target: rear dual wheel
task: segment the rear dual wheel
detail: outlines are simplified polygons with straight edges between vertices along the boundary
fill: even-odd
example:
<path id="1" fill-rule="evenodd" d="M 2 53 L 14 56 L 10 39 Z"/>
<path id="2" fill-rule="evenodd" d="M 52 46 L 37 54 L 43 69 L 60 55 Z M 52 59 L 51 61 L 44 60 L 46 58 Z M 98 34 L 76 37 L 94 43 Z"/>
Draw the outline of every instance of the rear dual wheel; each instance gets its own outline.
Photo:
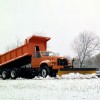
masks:
<path id="1" fill-rule="evenodd" d="M 10 71 L 8 69 L 3 69 L 5 70 L 2 70 L 1 76 L 3 80 L 4 78 L 4 80 L 9 78 L 10 76 Z"/>
<path id="2" fill-rule="evenodd" d="M 16 79 L 18 76 L 18 70 L 16 69 L 12 69 L 10 75 L 11 79 Z"/>
<path id="3" fill-rule="evenodd" d="M 16 79 L 18 76 L 18 70 L 16 69 L 12 69 L 11 71 L 8 69 L 3 69 L 1 75 L 2 79 L 4 79 L 4 80 L 9 78 L 14 79 Z"/>

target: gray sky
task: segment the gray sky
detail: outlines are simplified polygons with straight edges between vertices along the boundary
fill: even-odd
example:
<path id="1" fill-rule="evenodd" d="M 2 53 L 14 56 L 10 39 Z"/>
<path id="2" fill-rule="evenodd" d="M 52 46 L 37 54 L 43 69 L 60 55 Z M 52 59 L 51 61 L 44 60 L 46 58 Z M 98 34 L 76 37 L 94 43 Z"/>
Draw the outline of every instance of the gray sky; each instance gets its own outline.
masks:
<path id="1" fill-rule="evenodd" d="M 100 32 L 100 0 L 0 0 L 0 44 L 0 53 L 4 52 L 6 47 L 12 43 L 14 43 L 17 36 L 22 41 L 27 37 L 28 37 L 34 33 L 46 33 L 46 35 L 51 37 L 52 38 L 49 43 L 49 47 L 48 49 L 55 52 L 62 54 L 60 55 L 65 55 L 74 56 L 73 51 L 72 53 L 71 45 L 74 39 L 78 36 L 80 32 L 87 31 L 95 32 L 96 34 L 100 36 L 99 34 Z"/>

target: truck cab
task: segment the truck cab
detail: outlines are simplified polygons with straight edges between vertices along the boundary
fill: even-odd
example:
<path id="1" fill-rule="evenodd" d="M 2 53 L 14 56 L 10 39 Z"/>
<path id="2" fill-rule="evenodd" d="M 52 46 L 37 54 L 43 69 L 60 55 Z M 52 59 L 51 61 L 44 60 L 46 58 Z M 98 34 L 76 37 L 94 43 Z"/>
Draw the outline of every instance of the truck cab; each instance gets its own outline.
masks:
<path id="1" fill-rule="evenodd" d="M 43 77 L 46 77 L 48 75 L 52 76 L 56 76 L 57 73 L 60 68 L 66 68 L 71 66 L 68 66 L 68 60 L 66 58 L 62 57 L 61 57 L 50 51 L 37 51 L 35 52 L 34 53 L 32 57 L 32 68 L 40 69 L 40 72 Z M 41 72 L 43 71 L 46 73 Z M 44 74 L 46 75 L 43 75 Z"/>
<path id="2" fill-rule="evenodd" d="M 64 68 L 71 67 L 67 64 L 69 64 L 67 58 L 61 57 L 50 51 L 47 51 L 47 43 L 50 39 L 49 37 L 37 36 L 32 36 L 30 37 L 26 39 L 25 38 L 25 43 L 19 47 L 16 48 L 5 53 L 1 55 L 0 56 L 0 72 L 2 73 L 0 73 L 3 79 L 6 79 L 10 77 L 10 78 L 14 79 L 16 78 L 24 75 L 26 77 L 33 77 L 37 75 L 41 75 L 42 77 L 46 77 L 48 75 L 52 76 L 56 76 L 57 73 L 60 68 Z"/>

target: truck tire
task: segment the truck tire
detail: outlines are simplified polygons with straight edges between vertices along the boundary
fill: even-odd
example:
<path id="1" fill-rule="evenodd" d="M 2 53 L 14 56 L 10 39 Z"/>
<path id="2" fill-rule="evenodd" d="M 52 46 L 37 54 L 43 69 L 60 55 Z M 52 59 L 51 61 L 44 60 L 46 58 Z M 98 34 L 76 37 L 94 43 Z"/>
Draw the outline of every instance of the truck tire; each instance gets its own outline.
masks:
<path id="1" fill-rule="evenodd" d="M 4 78 L 4 80 L 9 78 L 10 76 L 10 71 L 6 69 L 2 70 L 1 76 L 3 80 Z"/>
<path id="2" fill-rule="evenodd" d="M 16 79 L 18 76 L 18 70 L 16 69 L 12 69 L 10 75 L 11 79 Z"/>
<path id="3" fill-rule="evenodd" d="M 41 76 L 44 78 L 48 77 L 46 76 L 50 74 L 50 70 L 49 70 L 48 66 L 45 66 L 41 68 Z"/>

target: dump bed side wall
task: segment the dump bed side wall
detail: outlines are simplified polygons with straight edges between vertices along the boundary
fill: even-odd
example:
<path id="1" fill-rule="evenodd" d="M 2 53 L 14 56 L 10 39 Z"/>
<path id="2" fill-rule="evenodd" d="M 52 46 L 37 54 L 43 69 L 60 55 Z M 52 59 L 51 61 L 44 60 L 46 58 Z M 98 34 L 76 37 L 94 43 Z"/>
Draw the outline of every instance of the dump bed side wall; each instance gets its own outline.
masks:
<path id="1" fill-rule="evenodd" d="M 2 55 L 0 55 L 0 65 L 2 65 L 3 64 L 11 61 L 17 59 L 22 56 L 27 55 L 28 55 L 28 45 L 26 44 L 24 45 L 19 47 L 6 53 Z"/>
<path id="2" fill-rule="evenodd" d="M 39 46 L 39 48 L 41 51 L 45 51 L 46 49 L 46 43 L 44 42 L 39 41 L 37 42 L 31 41 L 27 44 L 22 46 L 15 49 L 4 54 L 0 56 L 0 65 L 4 64 L 8 62 L 13 61 L 24 56 L 32 56 L 34 54 L 35 50 L 35 46 Z"/>
<path id="3" fill-rule="evenodd" d="M 14 61 L 17 59 L 18 61 L 18 59 L 21 60 L 21 58 L 25 57 L 25 59 L 27 55 L 27 57 L 31 57 L 34 53 L 35 51 L 35 47 L 38 46 L 40 51 L 46 51 L 46 43 L 49 39 L 50 38 L 46 38 L 34 36 L 28 39 L 26 39 L 25 44 L 19 47 L 4 54 L 0 55 L 0 67 L 3 67 L 1 66 Z"/>

